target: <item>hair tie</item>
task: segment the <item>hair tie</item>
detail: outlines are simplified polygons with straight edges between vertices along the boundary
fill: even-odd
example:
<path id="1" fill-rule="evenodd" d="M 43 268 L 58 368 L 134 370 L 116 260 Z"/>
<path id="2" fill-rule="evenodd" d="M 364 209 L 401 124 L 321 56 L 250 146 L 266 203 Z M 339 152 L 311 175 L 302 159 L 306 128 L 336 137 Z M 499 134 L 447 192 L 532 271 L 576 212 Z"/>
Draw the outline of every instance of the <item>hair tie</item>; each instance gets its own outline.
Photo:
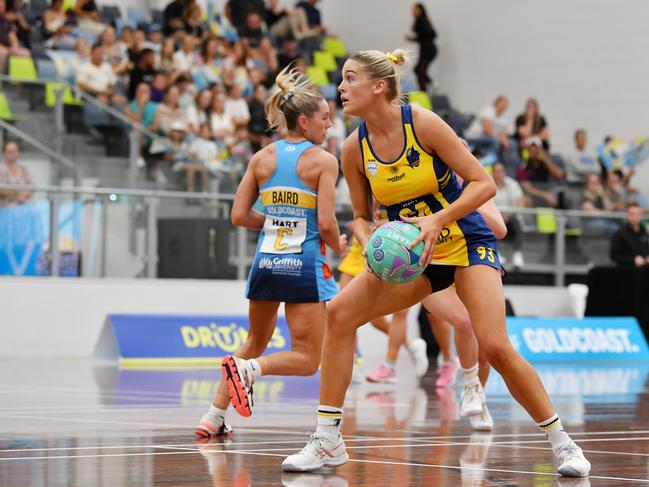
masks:
<path id="1" fill-rule="evenodd" d="M 294 95 L 294 90 L 292 89 L 291 88 L 288 92 L 283 94 L 282 97 L 282 98 L 284 102 L 288 102 Z"/>
<path id="2" fill-rule="evenodd" d="M 389 51 L 385 53 L 386 57 L 388 57 L 392 62 L 396 63 L 398 60 L 397 56 L 396 56 Z"/>

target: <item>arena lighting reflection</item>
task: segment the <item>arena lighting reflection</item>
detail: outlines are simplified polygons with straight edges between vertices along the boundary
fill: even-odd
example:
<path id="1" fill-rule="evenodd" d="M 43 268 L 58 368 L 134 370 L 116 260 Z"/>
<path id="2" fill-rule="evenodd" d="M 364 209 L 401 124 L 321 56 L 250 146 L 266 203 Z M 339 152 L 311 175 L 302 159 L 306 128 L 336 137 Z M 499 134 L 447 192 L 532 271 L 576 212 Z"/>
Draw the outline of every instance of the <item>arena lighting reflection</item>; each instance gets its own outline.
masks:
<path id="1" fill-rule="evenodd" d="M 214 396 L 220 375 L 220 370 L 189 369 L 175 370 L 122 370 L 112 367 L 95 367 L 94 375 L 99 387 L 107 392 L 105 401 L 115 405 L 135 404 L 148 401 L 153 393 L 157 395 L 162 405 L 203 405 Z M 649 364 L 642 363 L 633 365 L 588 363 L 584 364 L 564 364 L 545 363 L 534 365 L 551 397 L 558 403 L 578 400 L 587 396 L 589 403 L 636 403 L 639 395 L 645 391 L 649 380 Z M 263 402 L 294 401 L 309 401 L 317 399 L 319 388 L 319 373 L 311 377 L 263 377 L 258 382 L 255 395 L 259 404 Z M 434 378 L 434 371 L 430 371 L 419 385 L 413 378 L 403 377 L 407 370 L 404 366 L 400 371 L 402 382 L 396 386 L 374 385 L 365 382 L 354 387 L 363 394 L 377 390 L 388 394 L 391 390 L 408 395 L 416 390 L 425 390 L 428 395 L 437 395 L 430 379 Z M 511 398 L 501 377 L 493 369 L 486 388 L 488 399 L 491 404 L 510 402 Z"/>

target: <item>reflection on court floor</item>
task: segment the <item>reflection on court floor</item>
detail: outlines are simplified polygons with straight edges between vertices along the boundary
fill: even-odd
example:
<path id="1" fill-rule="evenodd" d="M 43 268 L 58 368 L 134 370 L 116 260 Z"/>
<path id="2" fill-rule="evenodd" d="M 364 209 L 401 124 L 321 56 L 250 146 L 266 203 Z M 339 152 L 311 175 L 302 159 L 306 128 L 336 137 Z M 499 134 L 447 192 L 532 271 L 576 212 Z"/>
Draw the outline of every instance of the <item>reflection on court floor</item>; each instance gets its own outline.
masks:
<path id="1" fill-rule="evenodd" d="M 182 485 L 235 486 L 263 485 L 308 486 L 402 485 L 459 486 L 511 485 L 584 487 L 649 484 L 649 420 L 647 390 L 649 365 L 544 365 L 536 366 L 566 426 L 593 461 L 593 475 L 588 479 L 563 479 L 555 476 L 548 443 L 520 407 L 512 401 L 501 378 L 493 373 L 486 391 L 496 423 L 493 434 L 471 432 L 467 419 L 459 419 L 459 390 L 434 388 L 435 370 L 431 370 L 419 384 L 402 366 L 398 385 L 356 384 L 347 393 L 343 428 L 352 461 L 337 470 L 306 474 L 282 474 L 279 467 L 282 458 L 302 447 L 308 431 L 314 429 L 314 413 L 318 400 L 319 378 L 263 378 L 257 383 L 254 416 L 244 419 L 232 414 L 228 417 L 235 430 L 231 436 L 198 443 L 191 431 L 216 390 L 218 374 L 212 370 L 119 370 L 112 366 L 94 366 L 86 361 L 10 362 L 0 368 L 0 485 L 50 486 L 95 485 L 128 486 Z"/>

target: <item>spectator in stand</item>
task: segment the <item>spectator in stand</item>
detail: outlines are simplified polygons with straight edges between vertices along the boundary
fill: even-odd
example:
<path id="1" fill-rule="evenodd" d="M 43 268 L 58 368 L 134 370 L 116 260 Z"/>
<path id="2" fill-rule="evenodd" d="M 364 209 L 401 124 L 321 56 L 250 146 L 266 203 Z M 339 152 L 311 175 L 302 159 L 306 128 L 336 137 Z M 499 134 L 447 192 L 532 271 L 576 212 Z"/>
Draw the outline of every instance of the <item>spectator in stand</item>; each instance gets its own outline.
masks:
<path id="1" fill-rule="evenodd" d="M 12 140 L 4 143 L 3 152 L 3 163 L 0 167 L 0 184 L 31 185 L 33 182 L 30 174 L 26 167 L 18 163 L 19 151 L 18 144 Z M 10 190 L 0 189 L 0 209 L 15 204 L 21 204 L 26 202 L 32 197 L 32 191 L 18 190 Z"/>
<path id="2" fill-rule="evenodd" d="M 306 0 L 299 2 L 296 6 L 296 10 L 301 13 L 302 11 L 306 16 L 306 22 L 308 29 L 301 27 L 299 21 L 296 25 L 300 31 L 294 34 L 300 41 L 300 50 L 303 57 L 307 57 L 314 51 L 319 49 L 326 30 L 321 20 L 321 16 L 320 12 L 316 6 L 318 0 Z"/>
<path id="3" fill-rule="evenodd" d="M 162 27 L 158 24 L 151 24 L 149 27 L 149 34 L 146 41 L 146 45 L 144 47 L 152 49 L 158 55 L 159 55 L 164 37 L 163 38 Z"/>
<path id="4" fill-rule="evenodd" d="M 520 148 L 524 147 L 525 141 L 532 136 L 537 136 L 542 140 L 544 150 L 548 151 L 550 146 L 549 142 L 550 134 L 548 125 L 544 116 L 540 114 L 537 100 L 533 98 L 529 98 L 526 103 L 525 111 L 516 118 L 515 125 L 515 132 Z"/>
<path id="5" fill-rule="evenodd" d="M 213 36 L 208 36 L 203 42 L 200 53 L 200 65 L 194 68 L 192 73 L 196 82 L 197 76 L 203 80 L 205 84 L 214 83 L 219 81 L 223 70 L 224 61 L 221 54 L 221 45 L 219 39 Z"/>
<path id="6" fill-rule="evenodd" d="M 187 116 L 186 111 L 180 108 L 178 103 L 179 95 L 179 91 L 178 87 L 174 85 L 170 85 L 166 90 L 163 101 L 158 105 L 154 122 L 156 126 L 163 135 L 167 135 L 171 132 L 171 128 L 174 123 L 178 126 L 183 125 L 183 131 L 186 131 L 187 123 Z"/>
<path id="7" fill-rule="evenodd" d="M 585 129 L 576 129 L 574 136 L 574 148 L 573 153 L 564 158 L 567 173 L 566 178 L 568 183 L 575 185 L 583 185 L 589 175 L 601 175 L 601 167 L 597 158 L 594 154 L 589 154 L 586 148 L 587 144 L 587 134 Z"/>
<path id="8" fill-rule="evenodd" d="M 528 160 L 517 170 L 517 179 L 521 185 L 527 198 L 526 206 L 539 207 L 557 207 L 558 201 L 555 189 L 556 183 L 564 178 L 565 172 L 551 160 L 543 148 L 541 139 L 537 136 L 532 136 L 524 143 L 528 153 Z"/>
<path id="9" fill-rule="evenodd" d="M 255 48 L 259 47 L 261 40 L 267 36 L 267 34 L 264 27 L 262 15 L 258 12 L 250 12 L 247 16 L 245 25 L 243 29 L 238 32 L 243 41 L 247 43 L 250 47 Z"/>
<path id="10" fill-rule="evenodd" d="M 612 206 L 611 211 L 624 211 L 626 204 L 626 191 L 620 174 L 616 171 L 610 171 L 607 173 L 606 180 L 605 193 Z"/>
<path id="11" fill-rule="evenodd" d="M 464 135 L 472 151 L 480 154 L 483 160 L 489 158 L 495 161 L 500 156 L 501 148 L 507 150 L 509 147 L 509 142 L 507 128 L 510 122 L 503 116 L 508 106 L 508 100 L 504 95 L 500 95 L 495 99 L 493 103 L 482 109 L 466 131 Z"/>
<path id="12" fill-rule="evenodd" d="M 157 103 L 151 101 L 151 88 L 146 82 L 142 82 L 137 85 L 133 99 L 124 109 L 124 113 L 129 119 L 142 125 L 155 133 L 158 128 L 155 124 L 156 119 Z M 142 160 L 147 160 L 148 152 L 151 142 L 150 138 L 140 135 L 139 139 L 140 143 L 141 151 L 140 150 Z M 144 165 L 140 160 L 139 164 Z"/>
<path id="13" fill-rule="evenodd" d="M 117 42 L 114 28 L 107 26 L 101 36 L 100 42 L 103 48 L 104 56 L 104 61 L 111 66 L 116 77 L 116 82 L 113 87 L 113 91 L 130 97 L 128 88 L 129 84 L 129 74 L 133 66 L 129 58 L 128 51 L 123 43 Z"/>
<path id="14" fill-rule="evenodd" d="M 190 157 L 203 167 L 214 170 L 218 170 L 221 162 L 218 158 L 219 150 L 217 145 L 212 138 L 212 133 L 209 123 L 202 123 L 197 133 L 197 137 L 192 140 L 189 145 L 188 150 Z"/>
<path id="15" fill-rule="evenodd" d="M 282 45 L 282 50 L 278 57 L 278 69 L 281 70 L 293 62 L 300 58 L 298 50 L 298 44 L 297 40 L 293 37 L 288 37 L 283 40 Z"/>
<path id="16" fill-rule="evenodd" d="M 106 26 L 102 24 L 100 20 L 98 8 L 95 0 L 77 0 L 74 9 L 74 13 L 78 21 L 80 29 L 90 31 L 96 36 L 100 36 Z"/>
<path id="17" fill-rule="evenodd" d="M 190 106 L 194 105 L 197 93 L 195 87 L 191 82 L 191 78 L 185 75 L 181 75 L 176 79 L 175 84 L 179 90 L 179 94 L 178 103 L 181 109 L 187 111 Z"/>
<path id="18" fill-rule="evenodd" d="M 185 9 L 182 16 L 183 28 L 186 35 L 192 36 L 198 39 L 202 38 L 205 32 L 209 30 L 202 20 L 202 12 L 198 3 L 189 3 Z"/>
<path id="19" fill-rule="evenodd" d="M 497 192 L 494 198 L 494 202 L 501 211 L 507 228 L 507 234 L 504 240 L 512 242 L 513 246 L 512 263 L 514 267 L 522 268 L 524 264 L 522 250 L 522 230 L 519 218 L 517 214 L 502 212 L 502 208 L 521 208 L 525 206 L 525 199 L 523 191 L 519 183 L 514 179 L 506 175 L 505 164 L 498 162 L 493 165 L 493 178 L 497 188 Z"/>
<path id="20" fill-rule="evenodd" d="M 230 21 L 237 31 L 240 33 L 244 30 L 247 18 L 250 12 L 259 12 L 262 16 L 265 14 L 266 8 L 264 0 L 228 0 L 225 10 L 229 12 L 231 16 Z"/>
<path id="21" fill-rule="evenodd" d="M 309 29 L 317 32 L 321 34 L 325 34 L 326 30 L 322 23 L 321 18 L 321 14 L 319 10 L 316 6 L 319 0 L 305 0 L 299 2 L 296 7 L 303 9 L 306 14 Z"/>
<path id="22" fill-rule="evenodd" d="M 156 69 L 161 72 L 168 75 L 173 76 L 174 62 L 173 58 L 175 51 L 175 42 L 173 38 L 168 37 L 163 40 L 160 50 L 159 54 L 156 60 Z"/>
<path id="23" fill-rule="evenodd" d="M 166 74 L 158 71 L 154 74 L 153 80 L 151 84 L 151 98 L 153 102 L 159 103 L 163 101 L 167 89 L 170 85 L 168 82 L 168 78 Z"/>
<path id="24" fill-rule="evenodd" d="M 15 27 L 12 21 L 7 18 L 6 5 L 5 0 L 0 0 L 0 71 L 5 72 L 6 63 L 9 56 L 30 56 L 31 54 L 29 50 L 20 46 Z"/>
<path id="25" fill-rule="evenodd" d="M 197 45 L 197 39 L 190 35 L 186 35 L 182 38 L 181 48 L 173 54 L 173 68 L 172 77 L 174 79 L 182 74 L 183 75 L 189 76 L 192 68 L 200 62 L 199 56 L 195 49 Z"/>
<path id="26" fill-rule="evenodd" d="M 172 0 L 165 8 L 163 12 L 163 32 L 165 36 L 170 37 L 168 36 L 174 37 L 184 32 L 184 27 L 182 19 L 186 3 L 184 0 Z"/>
<path id="27" fill-rule="evenodd" d="M 143 29 L 139 28 L 134 30 L 133 35 L 133 42 L 131 46 L 127 51 L 130 60 L 134 65 L 138 61 L 141 54 L 143 50 L 147 48 L 151 48 L 147 40 L 146 33 Z"/>
<path id="28" fill-rule="evenodd" d="M 52 0 L 51 5 L 43 14 L 42 18 L 43 20 L 43 30 L 47 38 L 56 37 L 62 34 L 62 30 L 67 18 L 66 14 L 63 10 L 63 0 Z"/>
<path id="29" fill-rule="evenodd" d="M 412 13 L 414 17 L 414 22 L 412 27 L 413 35 L 407 37 L 407 41 L 416 42 L 419 46 L 419 50 L 418 61 L 414 69 L 415 74 L 417 78 L 420 91 L 427 91 L 428 84 L 432 81 L 427 72 L 428 67 L 437 55 L 437 49 L 435 42 L 437 34 L 428 17 L 425 6 L 421 3 L 417 3 L 412 6 Z"/>
<path id="30" fill-rule="evenodd" d="M 22 0 L 14 0 L 14 1 L 6 4 L 6 18 L 14 24 L 19 43 L 26 48 L 31 50 L 30 29 L 30 25 L 25 18 L 21 11 L 23 5 Z"/>
<path id="31" fill-rule="evenodd" d="M 615 208 L 604 189 L 599 176 L 595 174 L 591 174 L 586 179 L 585 188 L 582 194 L 582 200 L 581 209 L 595 215 L 602 212 L 614 211 Z M 611 235 L 618 227 L 617 223 L 609 219 L 599 217 L 595 218 L 588 217 L 585 221 L 585 228 L 593 234 L 602 234 Z"/>
<path id="32" fill-rule="evenodd" d="M 80 89 L 94 96 L 103 103 L 121 106 L 125 105 L 127 101 L 123 94 L 114 92 L 113 88 L 117 81 L 117 78 L 110 64 L 104 61 L 104 48 L 99 44 L 95 44 L 91 50 L 89 62 L 85 63 L 80 66 L 76 76 L 77 83 Z"/>
<path id="33" fill-rule="evenodd" d="M 267 97 L 267 90 L 263 84 L 256 84 L 253 95 L 248 102 L 250 117 L 249 127 L 250 138 L 254 151 L 256 152 L 270 143 L 270 136 L 268 124 L 265 111 L 265 101 Z"/>
<path id="34" fill-rule="evenodd" d="M 260 40 L 258 47 L 254 49 L 250 48 L 250 60 L 254 67 L 250 71 L 250 77 L 253 84 L 251 90 L 254 86 L 255 81 L 264 81 L 268 79 L 269 82 L 273 80 L 272 74 L 278 71 L 277 53 L 269 37 L 265 37 Z M 253 81 L 253 72 L 256 70 L 262 73 L 262 80 L 257 79 Z"/>
<path id="35" fill-rule="evenodd" d="M 627 210 L 627 220 L 614 234 L 611 239 L 610 258 L 620 266 L 627 267 L 644 267 L 649 265 L 649 236 L 646 229 L 641 221 L 642 217 L 642 210 L 637 204 L 630 204 Z"/>
<path id="36" fill-rule="evenodd" d="M 265 14 L 265 20 L 267 28 L 272 36 L 278 39 L 283 39 L 291 34 L 291 30 L 289 16 L 289 9 L 279 6 L 279 0 L 270 0 L 268 3 Z"/>
<path id="37" fill-rule="evenodd" d="M 141 83 L 152 84 L 155 74 L 156 74 L 155 65 L 156 56 L 153 50 L 147 48 L 143 50 L 135 66 L 130 74 L 129 82 L 128 99 L 134 99 L 136 87 Z"/>
<path id="38" fill-rule="evenodd" d="M 245 126 L 247 127 L 250 120 L 250 114 L 246 100 L 242 97 L 242 91 L 239 85 L 235 84 L 226 90 L 227 97 L 225 101 L 225 113 L 229 115 L 232 121 L 235 126 Z"/>
<path id="39" fill-rule="evenodd" d="M 223 142 L 227 141 L 234 134 L 234 124 L 229 114 L 225 110 L 225 104 L 226 98 L 224 94 L 220 93 L 214 96 L 210 115 L 210 124 L 213 136 L 216 139 Z"/>
<path id="40" fill-rule="evenodd" d="M 202 90 L 196 95 L 194 103 L 187 107 L 187 117 L 190 132 L 198 134 L 202 124 L 209 123 L 209 116 L 212 103 L 212 94 L 209 89 Z"/>
<path id="41" fill-rule="evenodd" d="M 200 175 L 200 187 L 201 192 L 205 192 L 207 187 L 208 172 L 206 167 L 198 161 L 194 160 L 189 153 L 189 146 L 186 128 L 184 123 L 177 121 L 171 125 L 171 129 L 168 135 L 170 144 L 165 154 L 165 159 L 171 162 L 172 171 L 177 172 L 185 171 L 186 181 L 186 191 L 191 192 L 195 191 L 195 177 L 198 172 Z"/>
<path id="42" fill-rule="evenodd" d="M 157 127 L 155 126 L 156 114 L 158 104 L 152 101 L 151 100 L 151 89 L 148 83 L 144 82 L 140 82 L 137 86 L 135 91 L 133 100 L 125 107 L 124 114 L 130 119 L 145 126 L 153 131 L 157 130 Z"/>

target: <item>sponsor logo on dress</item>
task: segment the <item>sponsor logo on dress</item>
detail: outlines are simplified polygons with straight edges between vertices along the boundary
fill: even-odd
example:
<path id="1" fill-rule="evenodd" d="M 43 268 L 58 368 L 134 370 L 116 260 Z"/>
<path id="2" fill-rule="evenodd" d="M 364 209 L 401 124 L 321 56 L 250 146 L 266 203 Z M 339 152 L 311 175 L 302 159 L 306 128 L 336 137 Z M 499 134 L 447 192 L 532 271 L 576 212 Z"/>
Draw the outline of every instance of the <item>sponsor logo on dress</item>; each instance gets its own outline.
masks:
<path id="1" fill-rule="evenodd" d="M 264 257 L 259 260 L 258 269 L 269 269 L 273 274 L 282 275 L 301 275 L 301 271 L 303 266 L 303 262 L 300 258 L 286 257 L 276 257 L 271 259 L 270 257 Z"/>
<path id="2" fill-rule="evenodd" d="M 371 175 L 373 177 L 375 177 L 378 171 L 379 167 L 376 161 L 372 159 L 368 161 L 366 166 L 368 171 Z"/>
<path id="3" fill-rule="evenodd" d="M 259 264 L 259 268 L 262 269 L 272 269 L 273 265 L 272 261 L 269 257 L 264 257 L 260 259 Z"/>
<path id="4" fill-rule="evenodd" d="M 293 145 L 289 145 L 285 147 L 285 152 L 292 152 L 296 150 L 296 147 Z"/>

